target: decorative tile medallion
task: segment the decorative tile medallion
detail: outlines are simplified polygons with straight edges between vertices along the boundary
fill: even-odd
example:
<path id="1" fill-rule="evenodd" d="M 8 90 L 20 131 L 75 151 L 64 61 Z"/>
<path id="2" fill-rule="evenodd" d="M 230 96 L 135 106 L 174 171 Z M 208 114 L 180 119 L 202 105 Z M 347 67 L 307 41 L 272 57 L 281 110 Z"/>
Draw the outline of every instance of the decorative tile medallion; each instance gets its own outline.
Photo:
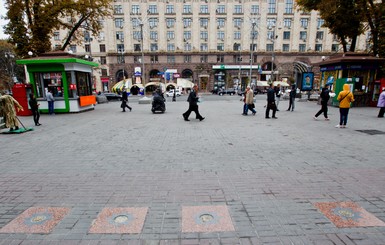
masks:
<path id="1" fill-rule="evenodd" d="M 315 203 L 315 206 L 332 222 L 339 228 L 346 227 L 357 227 L 380 226 L 385 226 L 385 223 L 353 202 L 328 202 L 326 203 Z"/>
<path id="2" fill-rule="evenodd" d="M 130 208 L 105 208 L 99 213 L 98 218 L 94 220 L 90 229 L 88 233 L 104 233 L 102 234 L 111 233 L 140 233 L 142 229 L 148 209 L 147 207 L 137 208 Z"/>
<path id="3" fill-rule="evenodd" d="M 182 208 L 182 232 L 214 232 L 235 231 L 234 227 L 231 221 L 231 218 L 228 211 L 227 206 L 186 206 Z"/>
<path id="4" fill-rule="evenodd" d="M 32 207 L 28 209 L 1 229 L 0 228 L 0 233 L 41 233 L 46 234 L 50 233 L 53 229 L 63 218 L 69 211 L 69 208 L 57 207 Z"/>

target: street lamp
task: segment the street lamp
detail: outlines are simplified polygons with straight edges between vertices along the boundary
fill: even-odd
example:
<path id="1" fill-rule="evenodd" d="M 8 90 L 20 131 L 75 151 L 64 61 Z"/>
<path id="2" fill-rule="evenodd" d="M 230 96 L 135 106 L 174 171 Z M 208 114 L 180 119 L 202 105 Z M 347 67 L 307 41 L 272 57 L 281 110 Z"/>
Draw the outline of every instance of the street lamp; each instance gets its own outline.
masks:
<path id="1" fill-rule="evenodd" d="M 143 24 L 144 26 L 143 22 L 140 22 L 140 26 L 141 34 L 141 47 L 142 63 L 142 71 L 143 85 L 144 93 L 144 97 L 146 97 L 145 86 L 145 80 L 146 82 L 145 76 L 145 72 L 144 68 L 145 70 L 144 63 L 144 41 L 143 28 Z"/>
<path id="2" fill-rule="evenodd" d="M 248 87 L 251 83 L 252 79 L 252 71 L 253 57 L 254 47 L 255 31 L 256 22 L 254 18 L 251 23 L 252 25 L 252 32 L 251 37 L 252 41 L 250 53 L 250 69 L 249 80 L 249 84 L 247 84 Z"/>
<path id="3" fill-rule="evenodd" d="M 270 39 L 272 42 L 272 53 L 271 70 L 271 75 L 270 80 L 272 84 L 274 81 L 274 66 L 275 52 L 274 54 L 275 46 L 275 40 L 276 40 L 278 36 L 275 33 L 275 25 L 273 24 L 271 25 L 269 25 L 268 28 L 270 30 L 272 30 L 272 36 L 271 34 Z"/>
<path id="4" fill-rule="evenodd" d="M 14 66 L 15 68 L 15 63 L 14 58 L 15 60 L 15 56 L 14 54 L 9 52 L 5 52 L 4 55 L 8 62 L 3 62 L 6 64 L 9 64 L 9 68 L 7 65 L 5 65 L 5 68 L 8 74 L 12 79 L 13 82 L 16 83 L 17 83 L 17 79 L 15 75 Z"/>

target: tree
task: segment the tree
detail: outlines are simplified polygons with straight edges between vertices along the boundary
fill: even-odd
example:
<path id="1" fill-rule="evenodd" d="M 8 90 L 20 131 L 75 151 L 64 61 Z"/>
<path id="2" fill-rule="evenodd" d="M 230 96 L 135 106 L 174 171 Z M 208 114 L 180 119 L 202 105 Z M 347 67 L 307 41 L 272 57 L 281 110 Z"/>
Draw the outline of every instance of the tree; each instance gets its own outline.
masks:
<path id="1" fill-rule="evenodd" d="M 14 51 L 14 46 L 6 41 L 7 40 L 0 40 L 0 90 L 11 90 L 15 81 L 21 81 L 21 80 L 24 76 L 24 72 L 23 67 L 16 65 L 16 61 L 17 57 Z"/>
<path id="2" fill-rule="evenodd" d="M 63 45 L 60 49 L 63 50 L 71 43 L 78 43 L 84 40 L 84 31 L 93 35 L 97 35 L 102 27 L 101 19 L 111 15 L 111 4 L 112 0 L 50 0 L 46 1 L 38 0 L 6 0 L 5 7 L 8 9 L 6 17 L 9 21 L 5 28 L 5 33 L 10 36 L 10 42 L 16 45 L 16 53 L 21 56 L 25 56 L 30 51 L 37 55 L 51 50 L 51 40 L 54 30 L 68 30 L 67 34 L 62 41 Z"/>
<path id="3" fill-rule="evenodd" d="M 348 39 L 351 39 L 350 47 L 349 51 L 355 51 L 355 48 L 357 37 L 369 29 L 371 34 L 370 41 L 372 45 L 371 51 L 374 55 L 381 54 L 382 51 L 380 47 L 384 44 L 385 27 L 384 20 L 385 8 L 383 0 L 376 1 L 370 0 L 325 0 L 321 1 L 317 0 L 297 0 L 297 4 L 306 11 L 316 10 L 320 12 L 320 16 L 325 20 L 324 26 L 329 28 L 331 33 L 337 35 L 340 41 L 343 46 L 344 52 L 348 52 Z"/>

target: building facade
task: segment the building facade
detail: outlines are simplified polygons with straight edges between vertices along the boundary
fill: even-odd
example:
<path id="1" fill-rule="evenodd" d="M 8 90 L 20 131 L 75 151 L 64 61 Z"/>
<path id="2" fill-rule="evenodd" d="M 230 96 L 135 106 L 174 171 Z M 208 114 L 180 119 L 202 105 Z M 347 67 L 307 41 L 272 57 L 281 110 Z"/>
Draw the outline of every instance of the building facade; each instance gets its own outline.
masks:
<path id="1" fill-rule="evenodd" d="M 324 26 L 318 12 L 314 11 L 307 13 L 296 8 L 295 0 L 165 0 L 161 1 L 143 0 L 114 0 L 112 18 L 100 20 L 104 27 L 98 37 L 92 37 L 84 30 L 85 39 L 83 45 L 71 45 L 69 49 L 76 54 L 90 56 L 101 65 L 94 70 L 95 90 L 100 91 L 108 90 L 124 77 L 139 81 L 137 77 L 141 78 L 144 85 L 150 82 L 169 82 L 179 78 L 185 78 L 198 84 L 201 91 L 209 91 L 214 88 L 252 85 L 256 86 L 257 82 L 270 80 L 279 81 L 286 80 L 297 81 L 303 72 L 312 71 L 312 65 L 337 52 L 341 52 L 338 40 Z M 367 45 L 366 34 L 358 38 L 356 51 L 366 51 Z M 54 33 L 53 46 L 60 46 L 64 33 L 59 31 Z M 314 87 L 318 87 L 316 78 Z"/>

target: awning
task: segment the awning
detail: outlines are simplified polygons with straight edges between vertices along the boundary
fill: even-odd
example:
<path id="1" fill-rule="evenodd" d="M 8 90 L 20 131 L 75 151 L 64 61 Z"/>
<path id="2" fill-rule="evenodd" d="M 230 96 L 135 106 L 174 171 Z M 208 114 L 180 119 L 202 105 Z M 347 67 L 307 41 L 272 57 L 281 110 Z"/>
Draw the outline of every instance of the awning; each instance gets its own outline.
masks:
<path id="1" fill-rule="evenodd" d="M 132 80 L 130 79 L 124 79 L 126 80 L 122 80 L 117 83 L 113 86 L 111 90 L 113 91 L 111 92 L 117 93 L 121 91 L 124 86 L 128 89 L 131 87 Z"/>
<path id="2" fill-rule="evenodd" d="M 275 81 L 273 84 L 275 86 L 277 86 L 279 83 L 281 87 L 289 87 L 290 86 L 287 82 Z"/>
<path id="3" fill-rule="evenodd" d="M 134 87 L 144 88 L 145 87 L 141 84 L 133 84 L 131 87 L 131 88 Z"/>
<path id="4" fill-rule="evenodd" d="M 192 88 L 194 85 L 195 84 L 190 81 L 191 80 L 181 78 L 177 78 L 177 86 L 184 88 Z"/>
<path id="5" fill-rule="evenodd" d="M 152 86 L 159 86 L 160 84 L 160 82 L 150 82 L 146 84 L 145 83 L 145 87 Z"/>
<path id="6" fill-rule="evenodd" d="M 266 87 L 270 85 L 266 82 L 268 81 L 257 81 L 257 86 L 265 86 Z"/>
<path id="7" fill-rule="evenodd" d="M 177 88 L 178 85 L 176 83 L 170 82 L 171 83 L 166 83 L 165 85 L 166 89 L 168 86 L 174 86 L 172 87 Z"/>

